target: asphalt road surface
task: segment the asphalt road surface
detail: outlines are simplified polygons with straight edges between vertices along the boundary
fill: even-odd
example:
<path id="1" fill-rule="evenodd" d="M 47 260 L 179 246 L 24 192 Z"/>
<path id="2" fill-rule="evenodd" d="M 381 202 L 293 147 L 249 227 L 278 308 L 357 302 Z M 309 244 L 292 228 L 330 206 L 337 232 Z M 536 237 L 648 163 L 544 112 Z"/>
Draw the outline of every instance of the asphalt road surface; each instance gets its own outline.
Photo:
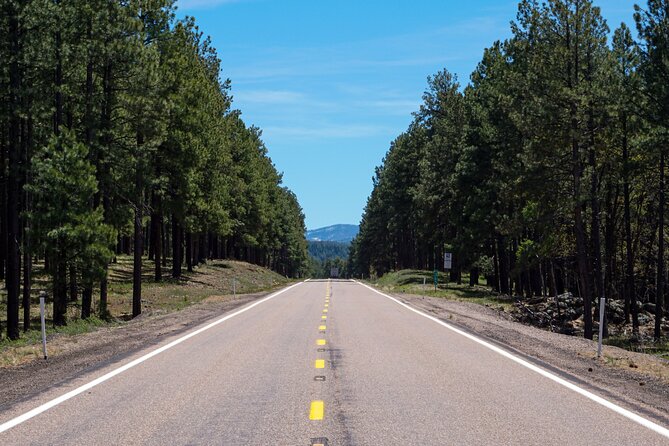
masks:
<path id="1" fill-rule="evenodd" d="M 240 313 L 198 331 L 157 352 L 150 349 L 48 391 L 35 400 L 23 402 L 0 415 L 0 445 L 86 445 L 90 444 L 213 445 L 669 445 L 669 439 L 661 426 L 644 426 L 644 421 L 591 398 L 475 340 L 439 324 L 362 285 L 351 282 L 305 282 L 244 309 Z"/>

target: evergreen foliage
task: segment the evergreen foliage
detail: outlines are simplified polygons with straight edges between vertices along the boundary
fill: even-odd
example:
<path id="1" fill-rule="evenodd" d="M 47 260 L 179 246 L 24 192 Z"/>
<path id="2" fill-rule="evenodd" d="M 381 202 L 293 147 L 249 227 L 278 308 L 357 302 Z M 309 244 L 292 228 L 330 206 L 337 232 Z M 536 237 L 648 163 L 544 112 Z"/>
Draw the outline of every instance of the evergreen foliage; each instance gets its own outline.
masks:
<path id="1" fill-rule="evenodd" d="M 0 275 L 7 287 L 7 336 L 15 340 L 19 335 L 20 292 L 23 293 L 24 329 L 28 329 L 31 303 L 31 271 L 33 259 L 44 259 L 53 284 L 54 324 L 66 324 L 66 305 L 81 299 L 81 317 L 89 318 L 95 300 L 101 317 L 106 317 L 107 268 L 116 253 L 134 253 L 133 315 L 141 314 L 141 266 L 148 258 L 155 262 L 155 281 L 163 281 L 163 269 L 171 259 L 173 277 L 179 278 L 184 264 L 189 270 L 210 258 L 233 258 L 269 267 L 286 276 L 302 276 L 308 268 L 304 216 L 295 195 L 283 186 L 281 177 L 268 156 L 259 129 L 247 126 L 233 107 L 229 81 L 220 77 L 220 60 L 209 39 L 200 32 L 193 18 L 175 20 L 173 0 L 83 1 L 0 0 L 0 32 Z"/>
<path id="2" fill-rule="evenodd" d="M 423 103 L 408 130 L 394 141 L 375 175 L 358 236 L 352 244 L 349 262 L 352 275 L 378 275 L 401 269 L 442 269 L 444 252 L 454 253 L 450 279 L 459 282 L 465 269 L 476 279 L 481 272 L 499 293 L 530 297 L 573 293 L 584 298 L 584 331 L 587 338 L 593 337 L 593 314 L 600 297 L 625 301 L 625 316 L 637 333 L 639 304 L 653 303 L 656 312 L 655 337 L 659 339 L 667 305 L 665 255 L 665 168 L 669 134 L 669 1 L 649 0 L 646 8 L 636 7 L 637 42 L 624 24 L 611 34 L 599 8 L 589 0 L 521 0 L 516 19 L 512 24 L 512 37 L 488 48 L 464 89 L 446 69 L 429 78 Z"/>

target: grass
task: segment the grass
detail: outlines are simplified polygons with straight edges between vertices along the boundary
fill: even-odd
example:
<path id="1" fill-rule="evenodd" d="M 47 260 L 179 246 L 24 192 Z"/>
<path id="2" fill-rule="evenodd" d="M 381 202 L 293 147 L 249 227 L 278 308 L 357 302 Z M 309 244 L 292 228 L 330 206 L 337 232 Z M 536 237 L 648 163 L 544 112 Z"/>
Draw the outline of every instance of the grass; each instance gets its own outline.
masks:
<path id="1" fill-rule="evenodd" d="M 184 271 L 181 279 L 172 279 L 169 265 L 163 268 L 163 282 L 154 282 L 154 262 L 144 261 L 142 275 L 142 307 L 143 315 L 162 314 L 181 310 L 191 305 L 205 301 L 218 301 L 230 298 L 233 293 L 233 278 L 235 282 L 234 286 L 236 294 L 247 294 L 265 291 L 289 283 L 288 279 L 267 269 L 242 262 L 217 260 L 195 268 L 193 272 Z M 49 298 L 46 305 L 47 323 L 47 337 L 60 336 L 71 336 L 96 330 L 101 327 L 123 324 L 132 318 L 132 265 L 133 261 L 131 256 L 119 256 L 109 269 L 108 308 L 112 318 L 107 322 L 96 317 L 85 320 L 79 319 L 81 309 L 80 301 L 68 303 L 67 316 L 68 324 L 63 327 L 53 327 L 51 319 L 52 303 Z M 34 267 L 31 313 L 31 329 L 26 332 L 21 331 L 21 338 L 14 341 L 8 340 L 4 333 L 0 334 L 0 368 L 25 362 L 35 357 L 41 357 L 41 338 L 39 314 L 39 290 L 46 290 L 50 296 L 49 278 L 44 272 L 43 265 L 38 264 Z M 6 326 L 6 294 L 3 290 L 0 294 L 0 320 L 3 330 Z M 96 314 L 99 292 L 97 288 L 94 292 L 94 304 L 93 313 Z"/>
<path id="2" fill-rule="evenodd" d="M 665 340 L 658 342 L 652 342 L 654 341 L 647 342 L 627 336 L 612 336 L 603 340 L 604 345 L 610 345 L 634 352 L 654 355 L 662 359 L 669 361 L 669 340 Z"/>
<path id="3" fill-rule="evenodd" d="M 433 272 L 418 270 L 402 270 L 384 275 L 377 281 L 376 285 L 385 290 L 397 293 L 403 293 L 423 295 L 462 302 L 467 302 L 500 308 L 509 312 L 513 307 L 513 300 L 499 296 L 493 292 L 480 281 L 477 285 L 469 286 L 469 275 L 463 275 L 463 284 L 449 282 L 449 275 L 438 271 L 438 284 L 435 291 L 433 279 Z"/>

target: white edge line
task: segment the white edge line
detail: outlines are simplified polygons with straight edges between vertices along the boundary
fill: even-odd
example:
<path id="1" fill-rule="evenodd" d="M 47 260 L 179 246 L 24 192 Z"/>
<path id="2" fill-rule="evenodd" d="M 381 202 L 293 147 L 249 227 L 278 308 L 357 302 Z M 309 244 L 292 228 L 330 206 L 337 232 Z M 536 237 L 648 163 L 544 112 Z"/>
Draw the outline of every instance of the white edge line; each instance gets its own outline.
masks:
<path id="1" fill-rule="evenodd" d="M 114 377 L 181 343 L 193 337 L 251 309 L 295 287 L 300 285 L 305 282 L 299 282 L 299 283 L 289 286 L 235 312 L 220 318 L 206 325 L 144 355 L 87 383 L 31 410 L 0 425 L 0 434 L 48 410 Z"/>
<path id="2" fill-rule="evenodd" d="M 578 386 L 521 358 L 478 337 L 457 328 L 437 318 L 422 312 L 402 302 L 397 299 L 379 291 L 372 287 L 357 281 L 353 281 L 356 283 L 367 288 L 380 295 L 393 301 L 411 311 L 430 320 L 495 352 L 561 385 L 617 413 L 669 439 L 669 429 L 668 429 L 624 408 Z"/>

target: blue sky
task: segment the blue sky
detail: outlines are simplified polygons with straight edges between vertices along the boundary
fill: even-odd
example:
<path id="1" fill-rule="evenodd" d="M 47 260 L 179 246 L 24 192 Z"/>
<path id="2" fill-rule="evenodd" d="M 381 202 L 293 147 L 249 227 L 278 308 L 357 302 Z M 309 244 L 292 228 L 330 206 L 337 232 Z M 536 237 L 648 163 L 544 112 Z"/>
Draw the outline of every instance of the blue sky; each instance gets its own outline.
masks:
<path id="1" fill-rule="evenodd" d="M 458 75 L 461 83 L 466 83 L 486 47 L 496 40 L 510 36 L 509 22 L 515 18 L 517 1 L 470 0 L 466 1 L 436 0 L 337 0 L 329 2 L 314 0 L 178 0 L 178 14 L 194 16 L 202 31 L 211 36 L 222 60 L 222 76 L 232 80 L 233 107 L 242 110 L 244 120 L 263 129 L 263 138 L 278 170 L 284 173 L 284 183 L 296 193 L 305 213 L 308 229 L 341 223 L 358 223 L 372 186 L 373 169 L 380 164 L 392 140 L 408 127 L 412 113 L 418 109 L 428 76 L 444 68 Z M 599 0 L 603 13 L 612 30 L 623 20 L 632 25 L 633 0 Z"/>

